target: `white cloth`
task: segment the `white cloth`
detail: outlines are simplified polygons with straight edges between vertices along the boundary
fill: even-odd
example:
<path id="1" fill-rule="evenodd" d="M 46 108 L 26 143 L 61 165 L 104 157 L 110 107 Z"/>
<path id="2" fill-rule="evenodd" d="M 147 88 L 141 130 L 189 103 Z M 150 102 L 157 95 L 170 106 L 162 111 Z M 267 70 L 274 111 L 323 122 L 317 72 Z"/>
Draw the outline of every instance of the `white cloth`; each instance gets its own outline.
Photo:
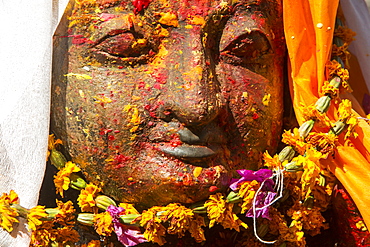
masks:
<path id="1" fill-rule="evenodd" d="M 21 205 L 30 208 L 37 204 L 39 192 L 44 175 L 48 133 L 50 100 L 51 54 L 52 34 L 67 1 L 34 0 L 30 1 L 14 0 L 1 0 L 0 5 L 0 131 L 0 193 L 8 193 L 12 189 L 18 193 Z M 20 224 L 12 235 L 0 229 L 0 247 L 24 247 L 29 246 L 29 232 L 24 228 L 25 224 Z"/>
<path id="2" fill-rule="evenodd" d="M 343 13 L 345 17 L 347 26 L 355 32 L 356 32 L 355 40 L 351 43 L 349 47 L 349 51 L 356 56 L 359 62 L 362 72 L 364 78 L 367 86 L 370 91 L 370 17 L 369 10 L 364 0 L 341 0 L 340 3 L 342 7 Z"/>

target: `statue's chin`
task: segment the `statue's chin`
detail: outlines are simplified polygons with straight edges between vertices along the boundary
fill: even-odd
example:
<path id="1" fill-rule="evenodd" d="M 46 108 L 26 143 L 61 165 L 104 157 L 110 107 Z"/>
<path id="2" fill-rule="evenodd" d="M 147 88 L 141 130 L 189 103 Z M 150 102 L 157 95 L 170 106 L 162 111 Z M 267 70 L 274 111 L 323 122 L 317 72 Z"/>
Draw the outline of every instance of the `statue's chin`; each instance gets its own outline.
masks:
<path id="1" fill-rule="evenodd" d="M 214 149 L 217 153 L 213 155 L 215 157 L 195 158 L 177 158 L 170 154 L 164 152 L 155 145 L 151 144 L 141 144 L 146 146 L 139 152 L 135 158 L 119 164 L 106 164 L 103 169 L 94 171 L 94 166 L 89 165 L 87 173 L 90 181 L 102 181 L 104 184 L 103 189 L 105 193 L 113 197 L 119 201 L 133 203 L 140 208 L 145 208 L 157 205 L 164 205 L 174 202 L 188 204 L 207 199 L 212 192 L 219 191 L 226 191 L 231 178 L 231 172 L 228 171 L 225 155 L 218 150 Z M 202 146 L 197 150 L 190 150 L 187 155 L 201 155 L 202 151 L 210 152 Z M 174 152 L 178 152 L 186 156 L 185 150 L 181 152 L 173 148 Z M 96 177 L 90 174 L 98 174 Z"/>

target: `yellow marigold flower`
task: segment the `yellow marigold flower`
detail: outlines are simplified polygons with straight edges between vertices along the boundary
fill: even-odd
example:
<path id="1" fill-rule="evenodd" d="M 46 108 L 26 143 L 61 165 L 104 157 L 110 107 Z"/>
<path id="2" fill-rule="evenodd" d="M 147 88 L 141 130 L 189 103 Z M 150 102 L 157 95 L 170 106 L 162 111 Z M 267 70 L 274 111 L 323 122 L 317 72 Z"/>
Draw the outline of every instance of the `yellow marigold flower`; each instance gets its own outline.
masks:
<path id="1" fill-rule="evenodd" d="M 13 223 L 17 223 L 19 222 L 17 218 L 18 214 L 16 210 L 10 207 L 10 205 L 2 202 L 0 200 L 0 226 L 7 231 L 10 232 L 13 230 Z"/>
<path id="2" fill-rule="evenodd" d="M 164 238 L 166 231 L 165 227 L 161 224 L 161 220 L 157 217 L 156 216 L 157 212 L 161 212 L 163 207 L 159 207 L 155 206 L 145 211 L 141 214 L 141 218 L 140 225 L 145 228 L 144 237 L 146 239 L 149 241 L 162 245 L 166 243 L 166 241 Z"/>
<path id="3" fill-rule="evenodd" d="M 302 112 L 302 116 L 305 122 L 306 121 L 311 120 L 315 120 L 315 124 L 318 124 L 319 127 L 331 127 L 331 123 L 330 120 L 325 113 L 322 113 L 318 111 L 314 105 L 305 106 L 301 104 L 299 108 L 300 108 Z"/>
<path id="4" fill-rule="evenodd" d="M 55 141 L 55 137 L 54 134 L 50 134 L 52 135 L 49 135 L 48 142 L 48 150 L 50 150 L 54 149 L 57 145 L 62 144 L 62 141 L 60 139 L 56 139 Z"/>
<path id="5" fill-rule="evenodd" d="M 19 215 L 15 209 L 10 207 L 11 205 L 19 202 L 18 196 L 12 189 L 9 194 L 5 193 L 4 192 L 0 198 L 0 227 L 1 227 L 10 233 L 13 229 L 13 223 L 17 223 L 19 222 L 17 218 L 15 218 Z"/>
<path id="6" fill-rule="evenodd" d="M 139 213 L 135 208 L 133 205 L 134 204 L 126 203 L 121 203 L 120 202 L 119 207 L 121 207 L 125 209 L 124 213 L 127 214 L 139 214 Z"/>
<path id="7" fill-rule="evenodd" d="M 345 135 L 345 139 L 346 139 L 352 136 L 355 138 L 359 135 L 355 132 L 355 129 L 358 124 L 358 120 L 355 116 L 352 111 L 352 104 L 350 100 L 346 99 L 344 99 L 340 104 L 338 109 L 339 121 L 343 121 L 342 122 L 347 124 L 347 131 Z"/>
<path id="8" fill-rule="evenodd" d="M 5 193 L 4 192 L 0 198 L 0 202 L 1 201 L 7 202 L 6 203 L 11 205 L 12 204 L 17 204 L 19 202 L 19 198 L 17 194 L 14 190 L 10 190 L 9 194 Z"/>
<path id="9" fill-rule="evenodd" d="M 106 236 L 110 236 L 112 231 L 113 231 L 113 225 L 112 220 L 113 220 L 109 212 L 106 212 L 108 211 L 102 213 L 94 215 L 94 225 L 96 232 L 100 235 Z"/>
<path id="10" fill-rule="evenodd" d="M 165 212 L 161 212 L 160 217 L 163 222 L 169 221 L 168 233 L 171 234 L 175 234 L 177 233 L 179 238 L 183 237 L 185 233 L 186 230 L 190 227 L 190 223 L 194 214 L 192 210 L 185 207 L 179 204 L 175 203 L 172 203 L 163 208 L 163 211 Z"/>
<path id="11" fill-rule="evenodd" d="M 362 220 L 361 220 L 356 223 L 356 227 L 362 231 L 367 231 L 367 227 L 366 226 Z"/>
<path id="12" fill-rule="evenodd" d="M 62 141 L 60 139 L 56 139 L 55 141 L 55 137 L 54 134 L 50 134 L 52 135 L 49 135 L 48 141 L 48 145 L 47 158 L 49 158 L 51 150 L 52 150 L 53 148 L 54 150 L 57 145 L 62 144 Z"/>
<path id="13" fill-rule="evenodd" d="M 236 229 L 234 230 L 239 231 L 239 227 L 242 226 L 248 229 L 248 227 L 245 223 L 241 221 L 233 211 L 234 204 L 228 203 L 223 199 L 223 196 L 220 192 L 214 195 L 210 195 L 209 199 L 205 203 L 204 205 L 207 209 L 208 218 L 210 219 L 209 228 L 213 227 L 216 222 L 220 224 L 225 228 Z"/>
<path id="14" fill-rule="evenodd" d="M 30 211 L 28 215 L 27 216 L 29 230 L 36 230 L 36 226 L 42 224 L 41 218 L 45 218 L 49 215 L 45 212 L 45 206 L 41 206 L 39 205 L 30 209 Z"/>
<path id="15" fill-rule="evenodd" d="M 98 187 L 91 183 L 87 185 L 85 189 L 82 189 L 78 198 L 78 204 L 80 207 L 82 212 L 94 212 L 95 209 L 96 212 L 95 205 L 95 201 L 94 199 L 101 190 L 102 189 Z"/>
<path id="16" fill-rule="evenodd" d="M 321 170 L 318 164 L 317 163 L 319 159 L 319 158 L 313 149 L 312 152 L 310 150 L 305 157 L 300 155 L 295 158 L 297 165 L 302 166 L 304 170 L 302 175 L 301 178 L 302 190 L 301 192 L 303 197 L 306 198 L 310 195 L 311 191 L 316 184 L 316 179 L 320 177 L 319 176 Z"/>
<path id="17" fill-rule="evenodd" d="M 65 167 L 58 171 L 57 175 L 54 176 L 54 183 L 56 188 L 56 192 L 60 194 L 63 198 L 63 194 L 64 190 L 68 190 L 70 183 L 70 175 L 74 172 L 79 172 L 80 170 L 80 168 L 76 166 L 73 162 L 70 161 L 65 164 Z"/>
<path id="18" fill-rule="evenodd" d="M 306 231 L 312 236 L 314 236 L 321 233 L 321 229 L 327 229 L 329 224 L 325 223 L 325 219 L 322 215 L 319 208 L 318 207 L 314 207 L 311 209 L 306 208 L 302 203 L 297 202 L 293 207 L 288 210 L 287 215 L 291 217 L 295 223 L 296 225 L 298 221 L 300 225 L 299 228 L 302 229 L 302 228 Z"/>
<path id="19" fill-rule="evenodd" d="M 223 216 L 224 211 L 225 213 L 226 207 L 226 202 L 223 198 L 223 195 L 220 193 L 216 193 L 218 194 L 210 195 L 209 200 L 206 201 L 204 205 L 207 209 L 208 216 L 210 220 L 209 227 L 209 228 L 213 227 L 216 222 L 220 222 L 219 221 Z"/>
<path id="20" fill-rule="evenodd" d="M 303 155 L 305 152 L 307 148 L 307 143 L 305 143 L 302 137 L 301 138 L 299 132 L 298 128 L 294 128 L 293 130 L 293 134 L 289 129 L 289 131 L 285 131 L 282 136 L 282 142 L 286 143 L 288 145 L 292 146 L 299 154 Z"/>
<path id="21" fill-rule="evenodd" d="M 271 220 L 269 224 L 270 233 L 274 235 L 279 235 L 279 240 L 294 243 L 294 246 L 301 247 L 302 247 L 306 246 L 305 237 L 304 239 L 304 234 L 299 228 L 299 222 L 295 221 L 289 228 L 284 218 L 284 216 L 273 207 L 271 207 L 269 212 L 270 214 Z"/>
<path id="22" fill-rule="evenodd" d="M 339 120 L 344 121 L 348 118 L 352 116 L 352 104 L 350 100 L 346 99 L 344 99 L 340 104 L 338 110 Z"/>
<path id="23" fill-rule="evenodd" d="M 196 241 L 198 243 L 205 241 L 206 241 L 206 239 L 204 235 L 204 231 L 202 227 L 206 225 L 204 221 L 204 217 L 201 216 L 197 214 L 196 213 L 190 223 L 189 230 L 189 231 L 191 235 Z"/>
<path id="24" fill-rule="evenodd" d="M 244 213 L 248 211 L 252 206 L 253 200 L 256 192 L 260 186 L 260 184 L 255 180 L 251 181 L 247 181 L 242 183 L 238 192 L 238 194 L 242 199 L 243 197 L 243 202 L 241 206 L 242 210 L 241 213 Z"/>

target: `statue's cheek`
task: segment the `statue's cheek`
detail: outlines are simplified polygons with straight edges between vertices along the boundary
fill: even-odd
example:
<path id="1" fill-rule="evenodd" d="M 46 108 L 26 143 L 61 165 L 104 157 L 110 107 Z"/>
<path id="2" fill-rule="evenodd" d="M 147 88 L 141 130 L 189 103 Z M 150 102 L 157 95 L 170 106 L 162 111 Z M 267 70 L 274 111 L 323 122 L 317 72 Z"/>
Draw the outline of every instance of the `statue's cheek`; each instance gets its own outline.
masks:
<path id="1" fill-rule="evenodd" d="M 276 146 L 282 119 L 282 111 L 281 94 L 272 87 L 273 83 L 264 77 L 240 66 L 235 66 L 228 64 L 220 64 L 217 69 L 218 79 L 220 81 L 222 93 L 227 103 L 230 115 L 229 121 L 235 122 L 236 130 L 230 129 L 231 135 L 237 135 L 242 140 L 244 144 L 250 152 L 250 155 L 259 157 L 266 149 L 272 151 Z"/>

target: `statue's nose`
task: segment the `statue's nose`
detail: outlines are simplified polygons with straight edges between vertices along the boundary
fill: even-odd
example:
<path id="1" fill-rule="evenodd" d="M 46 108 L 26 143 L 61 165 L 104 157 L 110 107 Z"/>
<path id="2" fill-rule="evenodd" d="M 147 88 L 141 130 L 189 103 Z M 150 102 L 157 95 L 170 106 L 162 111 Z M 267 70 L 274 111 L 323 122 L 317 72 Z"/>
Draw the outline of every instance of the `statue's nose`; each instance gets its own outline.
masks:
<path id="1" fill-rule="evenodd" d="M 162 87 L 160 98 L 163 103 L 158 109 L 158 117 L 170 121 L 174 118 L 187 125 L 202 125 L 211 121 L 219 114 L 223 100 L 220 91 L 220 86 L 214 73 L 213 64 L 205 59 L 205 49 L 202 43 L 202 38 L 200 29 L 175 29 L 171 34 L 175 38 L 166 43 L 167 55 L 163 58 L 163 63 L 167 69 L 168 76 L 166 84 Z"/>

